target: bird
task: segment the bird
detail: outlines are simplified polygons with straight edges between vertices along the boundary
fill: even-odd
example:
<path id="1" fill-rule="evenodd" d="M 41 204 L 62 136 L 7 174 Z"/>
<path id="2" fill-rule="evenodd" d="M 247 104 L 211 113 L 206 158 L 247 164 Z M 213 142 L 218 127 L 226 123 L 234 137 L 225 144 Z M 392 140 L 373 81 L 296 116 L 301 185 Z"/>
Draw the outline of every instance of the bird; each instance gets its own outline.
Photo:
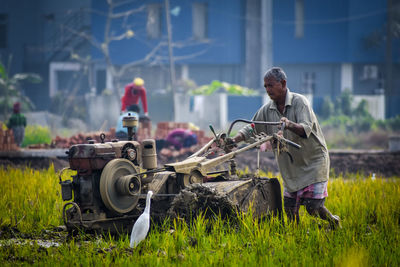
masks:
<path id="1" fill-rule="evenodd" d="M 130 247 L 133 248 L 137 246 L 141 241 L 145 239 L 149 230 L 150 222 L 150 210 L 151 198 L 153 194 L 153 192 L 152 191 L 148 191 L 146 198 L 146 204 L 144 212 L 142 213 L 136 221 L 132 229 L 130 241 Z"/>

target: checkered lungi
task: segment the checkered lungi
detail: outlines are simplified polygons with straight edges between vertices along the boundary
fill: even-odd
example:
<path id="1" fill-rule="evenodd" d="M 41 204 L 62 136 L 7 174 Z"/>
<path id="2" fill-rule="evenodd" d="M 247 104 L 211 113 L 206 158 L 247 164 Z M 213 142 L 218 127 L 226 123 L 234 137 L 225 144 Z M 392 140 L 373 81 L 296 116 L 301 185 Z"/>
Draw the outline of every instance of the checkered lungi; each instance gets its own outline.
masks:
<path id="1" fill-rule="evenodd" d="M 324 181 L 326 182 L 320 182 L 312 184 L 304 188 L 294 192 L 288 192 L 285 187 L 284 192 L 284 197 L 287 198 L 296 199 L 296 207 L 298 207 L 303 204 L 304 199 L 323 199 L 327 197 L 328 195 L 327 189 L 328 181 Z"/>

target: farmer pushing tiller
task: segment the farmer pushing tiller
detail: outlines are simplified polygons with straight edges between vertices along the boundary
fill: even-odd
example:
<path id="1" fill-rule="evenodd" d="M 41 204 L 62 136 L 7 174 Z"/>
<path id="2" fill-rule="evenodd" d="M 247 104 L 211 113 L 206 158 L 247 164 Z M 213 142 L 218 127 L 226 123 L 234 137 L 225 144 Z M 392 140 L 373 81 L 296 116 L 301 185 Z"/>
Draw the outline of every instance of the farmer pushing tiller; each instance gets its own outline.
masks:
<path id="1" fill-rule="evenodd" d="M 118 232 L 125 229 L 130 229 L 144 209 L 144 195 L 150 191 L 154 192 L 151 218 L 161 220 L 167 216 L 189 217 L 203 211 L 213 214 L 223 213 L 227 216 L 234 214 L 236 210 L 246 212 L 252 206 L 254 216 L 262 216 L 270 214 L 282 216 L 282 201 L 279 181 L 275 178 L 259 177 L 259 173 L 252 173 L 239 177 L 236 170 L 235 155 L 254 148 L 260 148 L 266 143 L 272 144 L 284 182 L 284 206 L 289 220 L 299 221 L 299 206 L 304 205 L 310 214 L 328 221 L 332 227 L 340 226 L 340 219 L 330 213 L 324 205 L 326 196 L 329 171 L 329 158 L 324 138 L 316 118 L 308 102 L 304 96 L 290 92 L 286 85 L 286 75 L 281 68 L 273 68 L 265 74 L 264 81 L 267 92 L 272 100 L 255 114 L 252 121 L 238 120 L 232 123 L 227 133 L 216 134 L 213 128 L 214 138 L 201 149 L 183 161 L 158 166 L 154 139 L 148 139 L 140 142 L 132 140 L 137 121 L 128 116 L 124 117 L 123 125 L 128 128 L 128 141 L 113 140 L 105 143 L 105 135 L 101 137 L 102 143 L 96 144 L 90 139 L 88 144 L 74 145 L 69 150 L 70 167 L 78 172 L 72 180 L 62 181 L 60 176 L 63 200 L 75 200 L 65 204 L 63 210 L 64 221 L 69 229 L 78 228 L 97 230 L 108 230 Z M 228 137 L 233 126 L 238 121 L 249 123 L 234 138 Z M 243 140 L 252 142 L 238 149 L 236 143 Z"/>
<path id="2" fill-rule="evenodd" d="M 296 93 L 291 92 L 287 87 L 287 76 L 281 68 L 275 67 L 268 70 L 264 76 L 264 87 L 271 100 L 269 103 L 261 107 L 253 117 L 253 121 L 280 121 L 281 125 L 268 125 L 256 124 L 254 129 L 249 126 L 242 128 L 236 136 L 228 142 L 237 143 L 243 140 L 249 140 L 252 135 L 254 130 L 258 133 L 262 133 L 271 134 L 279 130 L 278 135 L 283 136 L 301 145 L 302 149 L 287 148 L 289 153 L 279 153 L 279 147 L 273 142 L 272 144 L 284 184 L 284 208 L 289 220 L 299 222 L 299 206 L 303 204 L 310 215 L 318 217 L 329 222 L 332 228 L 340 227 L 340 219 L 337 215 L 332 215 L 324 205 L 325 199 L 328 195 L 327 190 L 329 175 L 329 157 L 327 148 L 322 131 L 315 115 L 306 97 Z"/>
<path id="3" fill-rule="evenodd" d="M 270 135 L 251 133 L 252 143 L 240 148 L 235 147 L 228 135 L 234 124 L 238 121 L 243 121 L 257 125 L 262 124 L 278 125 L 282 122 L 263 122 L 239 120 L 233 122 L 228 133 L 216 134 L 210 126 L 216 136 L 201 149 L 183 161 L 158 166 L 155 142 L 152 138 L 139 142 L 132 139 L 137 121 L 131 116 L 125 116 L 122 124 L 128 128 L 128 141 L 113 140 L 106 142 L 105 134 L 101 134 L 101 144 L 89 139 L 87 144 L 74 145 L 69 148 L 68 155 L 71 169 L 78 172 L 71 179 L 63 181 L 60 172 L 60 180 L 63 201 L 69 201 L 63 207 L 63 220 L 70 231 L 77 229 L 118 232 L 129 230 L 145 208 L 144 195 L 150 191 L 154 193 L 150 215 L 153 221 L 160 221 L 167 217 L 181 216 L 185 219 L 202 211 L 211 215 L 220 213 L 224 217 L 235 216 L 236 211 L 247 212 L 251 206 L 255 216 L 277 215 L 282 218 L 282 201 L 279 181 L 275 178 L 259 177 L 258 173 L 251 173 L 238 177 L 236 168 L 235 155 L 259 147 L 264 143 L 271 140 L 277 141 L 284 152 L 287 144 L 300 148 L 299 146 L 276 134 Z"/>

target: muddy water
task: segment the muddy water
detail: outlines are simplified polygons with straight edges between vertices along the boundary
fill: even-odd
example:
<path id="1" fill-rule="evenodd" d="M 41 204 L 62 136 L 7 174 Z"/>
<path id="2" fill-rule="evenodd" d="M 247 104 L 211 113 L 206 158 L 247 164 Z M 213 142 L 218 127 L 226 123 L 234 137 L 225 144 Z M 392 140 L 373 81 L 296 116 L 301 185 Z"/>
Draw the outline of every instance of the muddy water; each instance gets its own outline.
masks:
<path id="1" fill-rule="evenodd" d="M 47 248 L 53 247 L 57 247 L 61 246 L 62 243 L 52 240 L 43 240 L 39 239 L 35 240 L 29 239 L 23 239 L 11 238 L 13 239 L 0 240 L 0 247 L 3 246 L 10 246 L 14 245 L 25 246 L 34 246 L 36 245 L 40 247 Z"/>

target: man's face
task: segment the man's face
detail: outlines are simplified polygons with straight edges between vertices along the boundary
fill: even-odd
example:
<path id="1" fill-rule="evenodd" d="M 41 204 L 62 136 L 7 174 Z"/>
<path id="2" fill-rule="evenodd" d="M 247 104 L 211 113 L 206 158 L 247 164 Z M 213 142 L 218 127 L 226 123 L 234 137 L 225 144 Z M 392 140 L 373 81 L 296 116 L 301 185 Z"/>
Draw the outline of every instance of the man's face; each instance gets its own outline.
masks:
<path id="1" fill-rule="evenodd" d="M 264 86 L 268 95 L 273 101 L 277 101 L 285 96 L 285 92 L 286 82 L 285 80 L 280 81 L 282 82 L 278 82 L 273 78 L 272 77 L 264 79 Z"/>

